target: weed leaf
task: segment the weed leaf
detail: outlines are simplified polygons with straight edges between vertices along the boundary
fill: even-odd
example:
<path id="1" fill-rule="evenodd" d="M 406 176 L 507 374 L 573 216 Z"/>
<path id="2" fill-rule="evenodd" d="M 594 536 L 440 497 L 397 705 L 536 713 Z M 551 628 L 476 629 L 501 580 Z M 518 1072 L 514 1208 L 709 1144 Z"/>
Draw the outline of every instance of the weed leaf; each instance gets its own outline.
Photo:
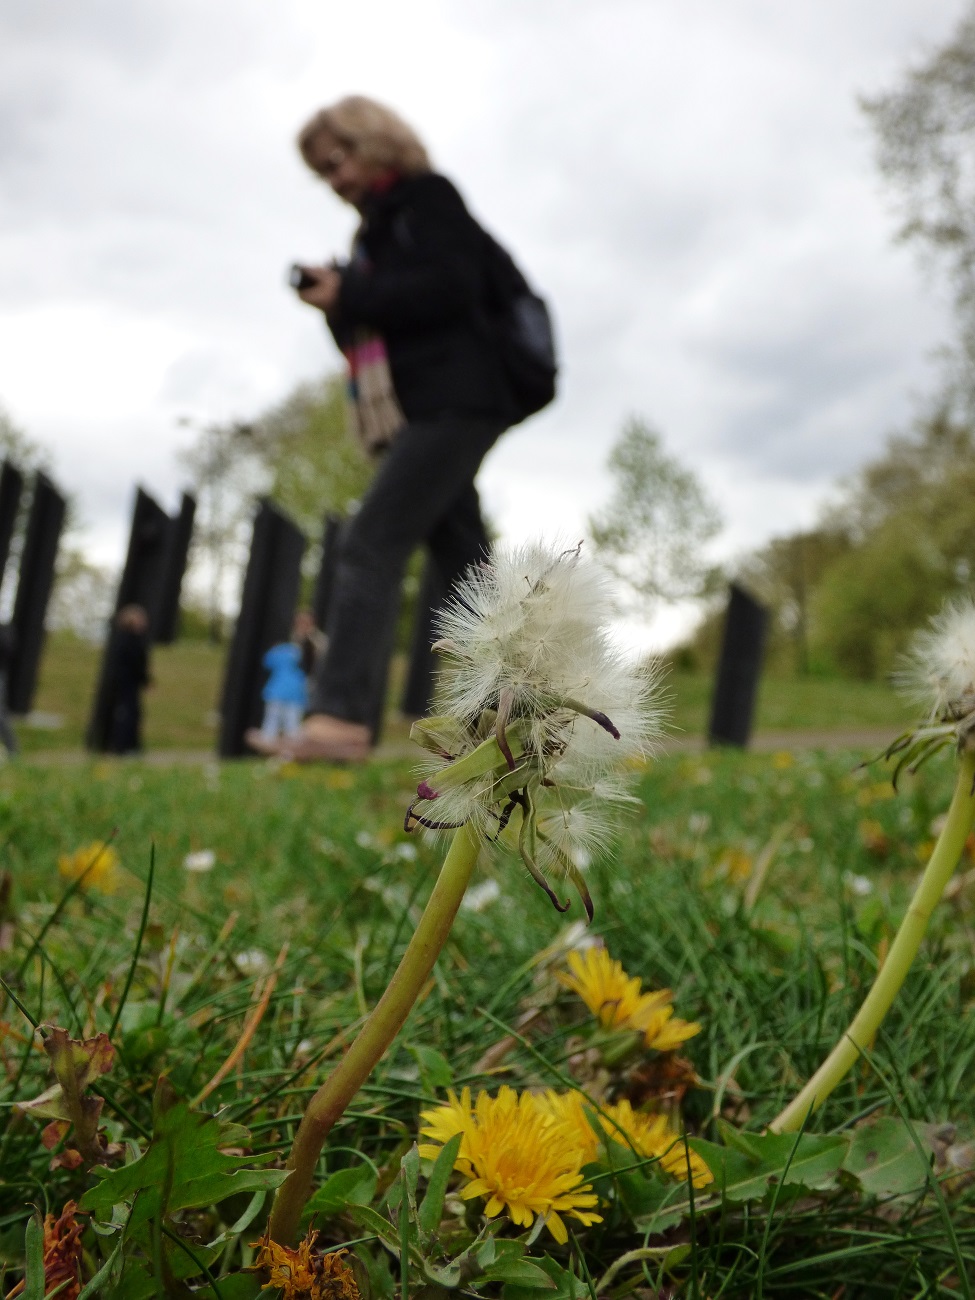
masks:
<path id="1" fill-rule="evenodd" d="M 864 1192 L 879 1196 L 900 1195 L 919 1191 L 927 1186 L 929 1164 L 923 1157 L 906 1123 L 894 1116 L 885 1116 L 855 1130 L 842 1166 L 845 1171 L 855 1176 Z M 913 1129 L 924 1151 L 931 1152 L 930 1143 L 925 1133 L 926 1125 L 914 1124 Z"/>
<path id="2" fill-rule="evenodd" d="M 707 1163 L 715 1178 L 713 1189 L 727 1201 L 740 1201 L 762 1198 L 775 1181 L 816 1191 L 835 1187 L 838 1174 L 849 1148 L 849 1137 L 845 1135 L 766 1134 L 748 1137 L 748 1148 L 722 1146 L 697 1138 L 689 1138 L 689 1145 Z"/>
<path id="3" fill-rule="evenodd" d="M 152 1140 L 146 1152 L 138 1160 L 104 1175 L 82 1198 L 81 1207 L 103 1221 L 111 1220 L 114 1205 L 134 1203 L 131 1227 L 157 1215 L 184 1209 L 210 1206 L 238 1193 L 277 1187 L 288 1176 L 286 1171 L 256 1168 L 269 1157 L 231 1155 L 224 1149 L 232 1144 L 226 1127 L 215 1117 L 192 1111 L 185 1100 L 177 1100 L 167 1105 L 157 1104 Z M 240 1126 L 233 1126 L 231 1138 L 240 1140 Z"/>

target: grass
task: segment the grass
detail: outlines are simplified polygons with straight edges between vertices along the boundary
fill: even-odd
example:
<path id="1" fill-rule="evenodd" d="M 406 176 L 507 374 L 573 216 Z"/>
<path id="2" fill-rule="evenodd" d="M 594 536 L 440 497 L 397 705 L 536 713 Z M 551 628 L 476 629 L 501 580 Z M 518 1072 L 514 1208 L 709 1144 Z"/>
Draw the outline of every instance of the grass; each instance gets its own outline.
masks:
<path id="1" fill-rule="evenodd" d="M 218 704 L 226 650 L 201 641 L 185 641 L 153 650 L 154 687 L 145 694 L 145 744 L 148 750 L 213 750 L 216 740 Z M 770 676 L 761 683 L 756 712 L 757 731 L 825 730 L 889 727 L 894 735 L 910 717 L 910 710 L 885 684 L 820 678 L 795 679 Z M 100 649 L 65 633 L 49 637 L 40 671 L 35 711 L 62 719 L 63 725 L 55 730 L 29 728 L 19 722 L 18 730 L 25 752 L 82 748 L 100 662 Z M 673 673 L 668 680 L 673 702 L 673 725 L 679 734 L 704 735 L 709 719 L 712 681 L 703 675 Z M 387 739 L 405 743 L 408 727 L 395 717 L 395 701 L 404 666 L 397 662 L 393 671 L 392 713 L 385 732 Z"/>
<path id="2" fill-rule="evenodd" d="M 182 641 L 170 646 L 156 647 L 152 653 L 153 686 L 144 695 L 144 737 L 147 749 L 212 749 L 216 743 L 217 709 L 226 649 L 201 641 Z M 18 735 L 26 754 L 48 749 L 82 749 L 101 662 L 101 649 L 66 632 L 47 637 L 33 710 L 60 720 L 61 725 L 55 729 L 27 727 L 23 722 L 17 724 Z"/>
<path id="3" fill-rule="evenodd" d="M 0 864 L 13 878 L 12 924 L 0 968 L 31 1016 L 88 1036 L 111 1025 L 130 971 L 133 979 L 115 1038 L 120 1054 L 103 1087 L 109 1137 L 134 1140 L 151 1126 L 152 1084 L 162 1072 L 183 1096 L 198 1094 L 233 1052 L 272 962 L 283 962 L 268 1007 L 245 1053 L 205 1104 L 249 1125 L 255 1146 L 283 1156 L 330 1041 L 354 1025 L 383 989 L 441 859 L 441 847 L 403 834 L 402 815 L 415 781 L 406 762 L 313 771 L 241 763 L 161 770 L 137 763 L 95 762 L 71 770 L 11 764 L 0 772 Z M 950 791 L 950 762 L 933 763 L 894 797 L 881 772 L 856 767 L 857 756 L 716 754 L 661 760 L 641 778 L 642 809 L 626 822 L 616 853 L 588 873 L 597 911 L 593 930 L 645 987 L 672 987 L 678 1014 L 703 1026 L 683 1052 L 700 1077 L 682 1107 L 689 1130 L 715 1138 L 720 1117 L 757 1134 L 808 1076 L 845 1026 L 884 954 Z M 479 869 L 500 891 L 481 911 L 464 910 L 425 996 L 395 1046 L 333 1134 L 321 1175 L 369 1160 L 388 1182 L 417 1132 L 418 1110 L 453 1086 L 551 1086 L 568 1075 L 592 1083 L 580 1008 L 537 959 L 567 925 L 510 857 L 491 854 Z M 828 1196 L 777 1194 L 763 1204 L 731 1205 L 651 1239 L 675 1248 L 670 1271 L 635 1262 L 616 1276 L 612 1295 L 918 1297 L 964 1295 L 975 1266 L 975 1197 L 970 1166 L 935 1195 L 872 1199 L 841 1189 Z M 817 1133 L 841 1130 L 876 1110 L 961 1127 L 958 1151 L 972 1138 L 971 1081 L 975 1064 L 972 885 L 941 906 L 921 960 L 873 1047 L 873 1064 L 854 1070 L 811 1124 Z M 51 1170 L 35 1124 L 8 1107 L 47 1086 L 46 1058 L 32 1047 L 21 1013 L 8 1001 L 0 1020 L 0 1254 L 16 1277 L 30 1202 L 57 1208 L 88 1185 L 82 1171 Z M 122 868 L 116 893 L 76 892 L 58 913 L 57 856 L 114 833 Z M 578 1236 L 577 1293 L 644 1238 L 616 1209 Z M 355 1248 L 369 1266 L 369 1294 L 389 1297 L 398 1268 L 375 1242 Z M 194 1232 L 213 1237 L 245 1208 L 232 1202 L 195 1223 Z M 139 959 L 132 964 L 153 845 L 157 874 Z M 230 1274 L 250 1259 L 247 1233 L 231 1235 L 220 1265 Z M 364 1235 L 345 1211 L 322 1223 L 326 1242 Z M 188 871 L 185 856 L 211 849 L 213 870 Z M 643 1080 L 648 1099 L 674 1083 Z"/>
<path id="4" fill-rule="evenodd" d="M 761 731 L 825 730 L 888 727 L 895 733 L 912 720 L 912 707 L 895 694 L 887 683 L 816 677 L 799 678 L 768 675 L 761 680 L 756 704 L 755 729 Z M 670 680 L 675 702 L 674 721 L 678 728 L 690 735 L 704 735 L 709 721 L 713 685 L 710 679 L 700 674 L 674 673 Z"/>

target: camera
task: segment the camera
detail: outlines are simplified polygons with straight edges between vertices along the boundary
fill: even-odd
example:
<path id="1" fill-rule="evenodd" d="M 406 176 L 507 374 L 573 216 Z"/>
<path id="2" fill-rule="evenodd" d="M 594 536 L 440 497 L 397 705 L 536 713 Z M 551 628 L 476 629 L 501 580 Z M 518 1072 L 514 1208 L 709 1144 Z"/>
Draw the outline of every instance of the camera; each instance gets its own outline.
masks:
<path id="1" fill-rule="evenodd" d="M 317 283 L 317 278 L 309 273 L 305 268 L 298 264 L 294 264 L 289 268 L 288 278 L 288 282 L 291 288 L 298 291 L 310 288 Z"/>

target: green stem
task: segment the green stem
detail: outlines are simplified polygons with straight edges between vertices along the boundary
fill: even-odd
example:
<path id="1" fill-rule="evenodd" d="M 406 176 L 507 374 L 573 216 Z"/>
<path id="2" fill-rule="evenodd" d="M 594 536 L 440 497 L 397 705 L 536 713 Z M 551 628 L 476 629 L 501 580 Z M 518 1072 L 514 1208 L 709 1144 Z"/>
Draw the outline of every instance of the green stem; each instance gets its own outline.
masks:
<path id="1" fill-rule="evenodd" d="M 477 860 L 480 844 L 477 832 L 468 823 L 456 831 L 439 876 L 405 954 L 384 993 L 339 1065 L 313 1096 L 297 1131 L 287 1165 L 292 1173 L 277 1191 L 269 1222 L 270 1237 L 280 1244 L 290 1244 L 297 1235 L 301 1213 L 310 1194 L 317 1162 L 328 1133 L 391 1044 L 416 1001 L 448 937 Z"/>
<path id="2" fill-rule="evenodd" d="M 869 1049 L 884 1017 L 898 992 L 919 949 L 933 911 L 956 867 L 975 819 L 975 754 L 965 753 L 961 759 L 956 785 L 944 827 L 887 956 L 857 1015 L 827 1058 L 795 1098 L 768 1126 L 771 1132 L 794 1132 L 801 1128 L 810 1113 L 818 1109 L 843 1078 L 865 1049 Z"/>

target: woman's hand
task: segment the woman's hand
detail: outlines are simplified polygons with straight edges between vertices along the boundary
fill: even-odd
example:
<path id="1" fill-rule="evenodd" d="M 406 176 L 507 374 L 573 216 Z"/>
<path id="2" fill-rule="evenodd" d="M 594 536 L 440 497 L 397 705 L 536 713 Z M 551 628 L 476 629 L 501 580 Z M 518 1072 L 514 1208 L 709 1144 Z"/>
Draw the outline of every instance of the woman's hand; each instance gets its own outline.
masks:
<path id="1" fill-rule="evenodd" d="M 341 274 L 334 266 L 327 265 L 318 267 L 302 267 L 308 274 L 315 277 L 316 283 L 306 288 L 298 291 L 298 296 L 305 302 L 320 309 L 327 314 L 333 311 L 337 305 L 341 284 Z"/>

